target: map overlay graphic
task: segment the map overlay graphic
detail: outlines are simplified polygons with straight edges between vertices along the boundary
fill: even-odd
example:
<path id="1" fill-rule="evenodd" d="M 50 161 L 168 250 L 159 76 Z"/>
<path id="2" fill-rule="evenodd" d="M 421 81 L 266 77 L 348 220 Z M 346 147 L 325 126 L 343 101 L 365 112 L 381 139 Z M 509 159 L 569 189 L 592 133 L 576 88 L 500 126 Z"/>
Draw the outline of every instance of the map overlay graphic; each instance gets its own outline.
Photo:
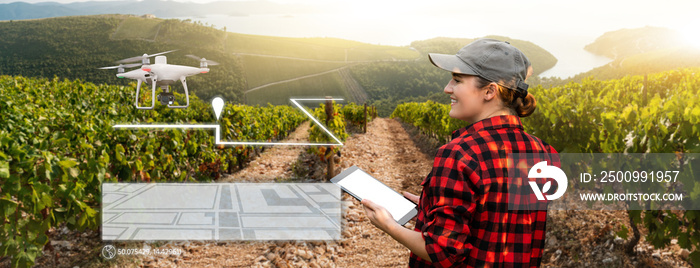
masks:
<path id="1" fill-rule="evenodd" d="M 340 188 L 331 183 L 104 183 L 102 187 L 102 240 L 301 240 L 340 240 L 340 222 L 341 211 Z"/>

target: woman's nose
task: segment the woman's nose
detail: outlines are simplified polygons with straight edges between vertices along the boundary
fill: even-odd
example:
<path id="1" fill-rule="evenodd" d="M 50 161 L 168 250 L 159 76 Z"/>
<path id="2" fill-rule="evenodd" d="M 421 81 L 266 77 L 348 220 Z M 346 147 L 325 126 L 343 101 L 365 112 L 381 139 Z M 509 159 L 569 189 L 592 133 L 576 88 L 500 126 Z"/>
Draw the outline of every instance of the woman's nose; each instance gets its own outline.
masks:
<path id="1" fill-rule="evenodd" d="M 447 94 L 451 94 L 453 93 L 452 84 L 452 80 L 450 80 L 446 86 L 445 85 L 444 92 Z"/>

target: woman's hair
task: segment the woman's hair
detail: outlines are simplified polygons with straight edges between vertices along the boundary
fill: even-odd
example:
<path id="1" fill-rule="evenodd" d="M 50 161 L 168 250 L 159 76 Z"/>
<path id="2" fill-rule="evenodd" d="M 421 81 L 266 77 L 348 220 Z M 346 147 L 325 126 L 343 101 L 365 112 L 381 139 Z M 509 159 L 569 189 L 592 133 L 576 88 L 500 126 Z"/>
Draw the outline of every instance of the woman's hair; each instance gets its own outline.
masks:
<path id="1" fill-rule="evenodd" d="M 507 108 L 513 109 L 519 117 L 526 117 L 532 114 L 536 108 L 537 101 L 532 94 L 528 92 L 526 98 L 518 98 L 515 91 L 502 86 L 497 84 L 499 94 L 501 98 L 505 104 Z M 484 88 L 492 82 L 479 76 L 475 76 L 477 77 L 476 84 L 478 88 Z"/>

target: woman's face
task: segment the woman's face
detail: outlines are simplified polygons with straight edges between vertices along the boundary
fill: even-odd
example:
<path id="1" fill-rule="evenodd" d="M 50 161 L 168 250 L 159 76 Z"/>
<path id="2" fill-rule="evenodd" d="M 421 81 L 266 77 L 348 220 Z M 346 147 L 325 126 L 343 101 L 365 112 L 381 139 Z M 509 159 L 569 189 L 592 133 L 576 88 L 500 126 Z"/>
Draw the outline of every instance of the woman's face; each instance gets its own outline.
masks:
<path id="1" fill-rule="evenodd" d="M 477 87 L 477 81 L 476 76 L 457 74 L 453 73 L 453 77 L 444 89 L 445 93 L 450 95 L 451 101 L 451 109 L 449 113 L 450 117 L 473 123 L 473 119 L 483 110 L 484 101 L 483 90 Z"/>

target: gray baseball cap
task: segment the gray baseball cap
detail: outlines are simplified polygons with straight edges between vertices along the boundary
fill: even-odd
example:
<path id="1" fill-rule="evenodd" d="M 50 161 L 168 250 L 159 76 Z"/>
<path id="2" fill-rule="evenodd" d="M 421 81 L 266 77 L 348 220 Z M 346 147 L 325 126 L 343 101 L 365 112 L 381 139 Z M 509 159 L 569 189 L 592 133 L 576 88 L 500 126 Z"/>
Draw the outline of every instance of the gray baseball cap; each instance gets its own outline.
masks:
<path id="1" fill-rule="evenodd" d="M 515 91 L 522 97 L 527 95 L 528 85 L 523 81 L 527 78 L 528 68 L 532 65 L 523 53 L 509 43 L 493 39 L 478 39 L 459 50 L 456 55 L 429 53 L 429 58 L 432 64 L 442 69 L 455 73 L 479 76 L 483 78 Z"/>

